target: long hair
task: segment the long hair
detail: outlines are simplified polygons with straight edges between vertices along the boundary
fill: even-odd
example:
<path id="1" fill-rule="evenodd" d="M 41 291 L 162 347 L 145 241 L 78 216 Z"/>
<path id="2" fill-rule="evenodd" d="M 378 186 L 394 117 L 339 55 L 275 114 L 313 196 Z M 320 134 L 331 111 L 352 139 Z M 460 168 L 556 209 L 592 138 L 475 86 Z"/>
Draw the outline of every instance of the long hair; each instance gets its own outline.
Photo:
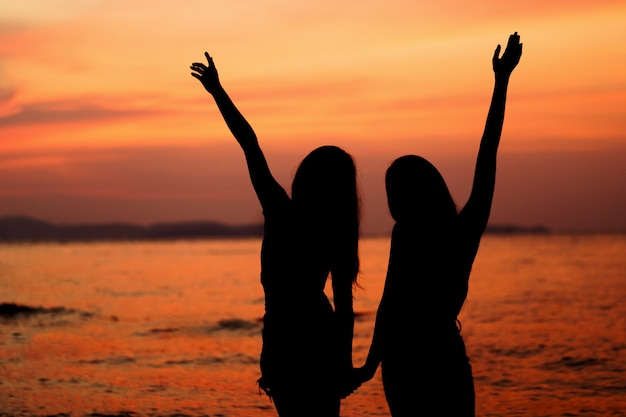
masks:
<path id="1" fill-rule="evenodd" d="M 457 208 L 449 190 L 440 172 L 428 161 L 420 156 L 412 155 L 406 155 L 396 159 L 387 170 L 385 179 L 388 204 L 390 214 L 396 222 L 419 224 L 429 228 L 449 227 L 456 217 L 457 213 Z"/>
<path id="2" fill-rule="evenodd" d="M 295 174 L 292 186 L 292 199 L 299 223 L 308 234 L 307 238 L 314 246 L 326 248 L 329 264 L 332 269 L 350 272 L 355 285 L 359 267 L 358 244 L 360 232 L 360 199 L 358 190 L 356 165 L 351 155 L 337 146 L 323 146 L 313 150 L 301 162 Z"/>

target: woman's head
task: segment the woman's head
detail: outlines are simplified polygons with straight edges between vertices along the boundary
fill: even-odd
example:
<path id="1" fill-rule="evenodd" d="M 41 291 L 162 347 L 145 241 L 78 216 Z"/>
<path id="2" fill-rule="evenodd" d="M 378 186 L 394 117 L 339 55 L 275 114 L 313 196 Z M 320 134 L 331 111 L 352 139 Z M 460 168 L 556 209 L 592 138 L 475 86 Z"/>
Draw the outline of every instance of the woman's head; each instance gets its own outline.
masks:
<path id="1" fill-rule="evenodd" d="M 353 159 L 347 152 L 335 146 L 323 146 L 312 150 L 302 161 L 295 174 L 292 186 L 292 198 L 297 207 L 318 218 L 334 217 L 339 213 L 349 213 L 353 215 L 358 212 L 359 204 L 356 175 L 356 167 Z"/>
<path id="2" fill-rule="evenodd" d="M 441 225 L 453 220 L 458 212 L 453 199 L 443 178 L 439 172 L 430 162 L 423 158 L 415 155 L 407 155 L 398 158 L 391 164 L 386 173 L 386 189 L 389 209 L 392 216 L 396 222 L 422 223 L 432 225 Z"/>
<path id="3" fill-rule="evenodd" d="M 357 184 L 357 174 L 355 162 L 350 154 L 335 146 L 323 146 L 313 150 L 301 162 L 295 174 L 292 186 L 292 201 L 302 227 L 311 232 L 311 239 L 322 239 L 325 245 L 336 255 L 345 257 L 346 250 L 354 253 L 357 257 L 360 219 L 360 202 Z"/>

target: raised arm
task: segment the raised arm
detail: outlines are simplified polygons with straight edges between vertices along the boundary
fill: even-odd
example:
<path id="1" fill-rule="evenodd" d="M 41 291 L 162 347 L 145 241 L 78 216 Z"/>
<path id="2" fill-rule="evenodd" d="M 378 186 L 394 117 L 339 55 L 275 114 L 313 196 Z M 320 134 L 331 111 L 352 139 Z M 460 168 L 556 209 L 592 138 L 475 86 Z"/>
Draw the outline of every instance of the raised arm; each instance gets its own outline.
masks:
<path id="1" fill-rule="evenodd" d="M 285 194 L 281 186 L 276 182 L 271 173 L 264 155 L 260 147 L 255 133 L 250 125 L 234 104 L 220 82 L 216 67 L 211 56 L 206 52 L 204 53 L 209 65 L 198 62 L 193 63 L 190 67 L 192 71 L 191 75 L 199 80 L 207 91 L 212 95 L 229 129 L 243 150 L 246 160 L 250 177 L 256 193 L 263 208 L 266 208 L 269 200 L 278 193 Z"/>
<path id="2" fill-rule="evenodd" d="M 460 212 L 460 219 L 463 225 L 469 229 L 475 237 L 479 239 L 487 225 L 492 203 L 495 186 L 496 170 L 496 158 L 504 120 L 507 90 L 510 77 L 512 72 L 519 62 L 522 52 L 522 46 L 519 36 L 516 32 L 509 37 L 507 45 L 502 57 L 500 57 L 501 45 L 496 47 L 492 61 L 495 78 L 495 82 L 490 106 L 484 130 L 479 149 L 476 163 L 472 190 L 467 203 Z"/>

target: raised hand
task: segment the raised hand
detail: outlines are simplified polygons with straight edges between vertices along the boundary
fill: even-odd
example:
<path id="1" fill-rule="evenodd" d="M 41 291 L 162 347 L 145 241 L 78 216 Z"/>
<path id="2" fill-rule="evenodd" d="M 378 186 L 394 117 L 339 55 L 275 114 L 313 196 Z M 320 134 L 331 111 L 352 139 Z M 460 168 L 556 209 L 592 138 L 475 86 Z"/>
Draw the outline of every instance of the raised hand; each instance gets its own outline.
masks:
<path id="1" fill-rule="evenodd" d="M 522 54 L 522 44 L 520 42 L 520 37 L 516 32 L 509 36 L 508 42 L 502 57 L 500 57 L 501 46 L 499 44 L 496 49 L 492 60 L 494 73 L 495 72 L 496 76 L 503 76 L 508 77 L 519 62 Z"/>
<path id="2" fill-rule="evenodd" d="M 199 80 L 207 91 L 212 94 L 220 87 L 220 83 L 217 71 L 215 65 L 211 56 L 206 52 L 204 53 L 208 63 L 208 66 L 203 63 L 195 62 L 190 67 L 193 72 L 190 74 Z"/>

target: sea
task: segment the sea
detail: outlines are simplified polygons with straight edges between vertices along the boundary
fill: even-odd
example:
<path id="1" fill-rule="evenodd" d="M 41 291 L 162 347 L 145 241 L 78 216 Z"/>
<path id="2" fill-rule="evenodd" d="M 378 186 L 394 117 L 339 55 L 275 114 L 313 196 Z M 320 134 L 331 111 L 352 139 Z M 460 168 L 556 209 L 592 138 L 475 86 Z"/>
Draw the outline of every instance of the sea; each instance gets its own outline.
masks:
<path id="1" fill-rule="evenodd" d="M 106 416 L 133 417 L 146 416 L 277 417 L 274 405 L 257 387 L 264 297 L 259 280 L 260 238 L 124 242 L 1 244 L 0 254 L 0 416 Z M 548 233 L 544 234 L 492 234 L 484 236 L 472 272 L 468 297 L 459 318 L 474 376 L 477 416 L 573 417 L 578 416 L 626 416 L 626 234 L 590 234 Z M 390 244 L 388 237 L 363 238 L 360 247 L 362 270 L 354 296 L 356 316 L 353 353 L 355 367 L 363 364 L 371 339 L 377 306 L 382 292 Z M 390 416 L 384 395 L 379 368 L 374 378 L 342 402 L 341 417 Z M 406 331 L 420 339 L 420 324 L 406 320 Z M 419 403 L 415 403 L 416 415 L 428 415 Z M 428 360 L 418 356 L 406 360 Z"/>

